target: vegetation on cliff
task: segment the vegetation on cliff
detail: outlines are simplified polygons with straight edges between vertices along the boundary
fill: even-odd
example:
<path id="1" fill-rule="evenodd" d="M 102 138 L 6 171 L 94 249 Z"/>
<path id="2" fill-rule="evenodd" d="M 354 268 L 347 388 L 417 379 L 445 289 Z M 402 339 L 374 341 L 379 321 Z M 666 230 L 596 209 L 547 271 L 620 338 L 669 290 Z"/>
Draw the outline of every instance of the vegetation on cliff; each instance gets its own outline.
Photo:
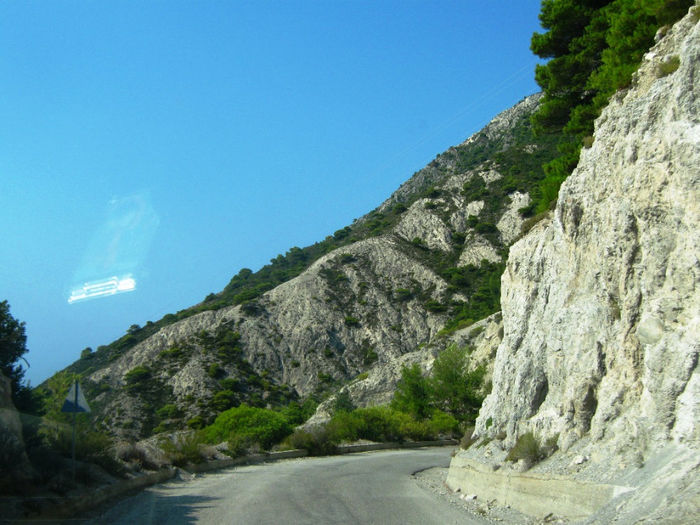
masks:
<path id="1" fill-rule="evenodd" d="M 545 176 L 541 183 L 536 200 L 538 213 L 548 209 L 556 199 L 560 185 L 576 166 L 583 145 L 590 146 L 594 121 L 614 93 L 629 86 L 644 54 L 653 43 L 655 34 L 660 27 L 671 24 L 681 18 L 693 4 L 693 0 L 543 0 L 540 20 L 545 32 L 533 34 L 531 48 L 536 55 L 549 61 L 536 67 L 535 77 L 545 94 L 539 109 L 531 118 L 536 130 L 539 134 L 564 133 L 558 147 L 560 155 L 543 165 Z"/>

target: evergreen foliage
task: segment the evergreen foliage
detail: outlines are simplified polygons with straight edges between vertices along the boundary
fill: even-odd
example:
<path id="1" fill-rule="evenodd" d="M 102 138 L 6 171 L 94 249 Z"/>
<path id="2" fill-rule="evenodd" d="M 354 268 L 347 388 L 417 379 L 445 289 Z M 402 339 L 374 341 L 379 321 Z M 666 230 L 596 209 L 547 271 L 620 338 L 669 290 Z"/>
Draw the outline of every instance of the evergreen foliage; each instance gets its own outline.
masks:
<path id="1" fill-rule="evenodd" d="M 30 388 L 23 383 L 25 371 L 20 362 L 27 351 L 26 342 L 25 323 L 14 318 L 10 312 L 10 306 L 7 300 L 2 300 L 0 304 L 0 373 L 11 380 L 12 396 L 13 402 L 18 410 L 23 411 L 31 410 L 33 406 Z"/>
<path id="2" fill-rule="evenodd" d="M 408 414 L 419 419 L 423 419 L 428 416 L 430 409 L 430 403 L 431 399 L 429 382 L 423 375 L 420 367 L 417 363 L 411 366 L 402 368 L 401 377 L 397 385 L 391 405 L 394 409 Z"/>
<path id="3" fill-rule="evenodd" d="M 530 48 L 538 57 L 549 59 L 547 63 L 536 67 L 535 77 L 545 94 L 539 109 L 531 118 L 537 132 L 543 134 L 563 131 L 565 136 L 559 145 L 560 156 L 543 165 L 545 177 L 541 184 L 537 212 L 547 210 L 556 198 L 561 184 L 577 165 L 583 138 L 593 134 L 593 124 L 612 94 L 621 89 L 628 87 L 643 55 L 653 43 L 654 35 L 660 26 L 674 22 L 684 15 L 695 0 L 543 0 L 539 19 L 546 32 L 533 34 Z"/>
<path id="4" fill-rule="evenodd" d="M 436 410 L 447 413 L 461 421 L 474 420 L 483 401 L 481 390 L 485 371 L 482 366 L 468 372 L 468 348 L 451 345 L 439 354 L 434 362 L 430 377 L 424 377 L 418 364 L 403 368 L 391 405 L 394 409 L 406 413 L 419 420 L 427 417 Z"/>

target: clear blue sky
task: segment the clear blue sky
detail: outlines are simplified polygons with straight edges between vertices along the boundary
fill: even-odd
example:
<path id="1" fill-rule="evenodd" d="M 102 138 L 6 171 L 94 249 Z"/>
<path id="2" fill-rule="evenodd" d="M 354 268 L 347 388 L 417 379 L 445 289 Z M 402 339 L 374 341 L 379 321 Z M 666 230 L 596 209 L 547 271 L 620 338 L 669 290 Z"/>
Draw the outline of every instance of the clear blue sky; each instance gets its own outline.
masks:
<path id="1" fill-rule="evenodd" d="M 209 292 L 220 291 L 242 266 L 255 270 L 292 246 L 304 246 L 322 239 L 380 204 L 405 180 L 448 147 L 462 141 L 497 114 L 538 89 L 532 77 L 536 58 L 529 52 L 529 36 L 538 29 L 539 0 L 497 1 L 199 1 L 160 2 L 14 1 L 0 3 L 0 300 L 8 299 L 13 316 L 27 323 L 29 377 L 34 385 L 77 359 L 83 347 L 104 345 L 124 334 L 130 324 L 143 324 L 201 301 Z M 139 254 L 137 291 L 69 305 L 66 296 L 93 238 L 103 229 L 109 203 L 136 194 L 148 201 L 159 221 Z"/>

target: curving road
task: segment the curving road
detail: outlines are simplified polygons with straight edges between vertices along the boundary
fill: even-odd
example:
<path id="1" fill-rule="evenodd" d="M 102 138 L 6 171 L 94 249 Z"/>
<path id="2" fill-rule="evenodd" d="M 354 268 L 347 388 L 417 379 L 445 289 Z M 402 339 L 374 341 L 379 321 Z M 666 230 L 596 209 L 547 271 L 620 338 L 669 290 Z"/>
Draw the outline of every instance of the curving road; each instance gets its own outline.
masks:
<path id="1" fill-rule="evenodd" d="M 449 466 L 451 447 L 387 451 L 318 458 L 287 460 L 276 463 L 233 468 L 187 481 L 174 481 L 153 487 L 122 501 L 91 519 L 92 523 L 141 524 L 187 524 L 191 523 L 232 524 L 345 524 L 361 523 L 382 524 L 472 524 L 483 523 L 422 486 L 410 475 L 414 472 L 436 466 Z"/>

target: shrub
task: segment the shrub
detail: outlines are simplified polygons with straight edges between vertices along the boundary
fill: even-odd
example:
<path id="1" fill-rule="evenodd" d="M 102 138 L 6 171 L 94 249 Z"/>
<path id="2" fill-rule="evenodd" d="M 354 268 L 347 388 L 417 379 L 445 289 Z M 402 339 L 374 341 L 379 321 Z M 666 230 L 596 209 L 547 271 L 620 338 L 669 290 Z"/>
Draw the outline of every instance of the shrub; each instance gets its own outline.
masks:
<path id="1" fill-rule="evenodd" d="M 223 376 L 225 373 L 224 369 L 217 363 L 213 363 L 208 367 L 207 374 L 210 378 L 217 379 Z"/>
<path id="2" fill-rule="evenodd" d="M 358 418 L 358 437 L 378 442 L 389 441 L 398 441 L 402 439 L 402 435 L 400 431 L 401 423 L 410 420 L 410 416 L 387 407 L 380 406 L 357 409 L 351 415 Z"/>
<path id="3" fill-rule="evenodd" d="M 413 293 L 411 290 L 404 288 L 400 288 L 395 291 L 396 300 L 401 301 L 407 301 L 413 298 Z"/>
<path id="4" fill-rule="evenodd" d="M 370 347 L 368 347 L 364 349 L 363 359 L 363 363 L 364 365 L 368 365 L 374 362 L 378 359 L 378 355 L 374 349 Z"/>
<path id="5" fill-rule="evenodd" d="M 449 413 L 462 420 L 471 419 L 476 416 L 483 400 L 479 392 L 482 385 L 485 372 L 484 367 L 479 367 L 470 372 L 467 368 L 468 360 L 468 349 L 464 347 L 459 347 L 453 344 L 442 351 L 435 360 L 429 385 L 429 389 L 431 393 L 434 406 Z"/>
<path id="6" fill-rule="evenodd" d="M 274 444 L 280 441 L 290 433 L 292 429 L 284 416 L 278 412 L 266 409 L 244 405 L 230 409 L 218 415 L 213 424 L 204 430 L 205 439 L 210 442 L 218 442 L 226 440 L 230 442 L 233 440 L 250 444 L 257 444 L 264 449 L 268 449 Z"/>
<path id="7" fill-rule="evenodd" d="M 162 419 L 170 419 L 175 418 L 180 416 L 180 411 L 176 405 L 172 404 L 167 404 L 162 407 L 156 411 L 157 416 Z"/>
<path id="8" fill-rule="evenodd" d="M 214 394 L 214 395 L 210 402 L 210 407 L 217 412 L 221 412 L 226 410 L 232 407 L 236 404 L 236 397 L 233 391 L 227 390 L 223 390 Z"/>
<path id="9" fill-rule="evenodd" d="M 434 300 L 430 300 L 425 303 L 425 307 L 428 311 L 437 313 L 446 311 L 447 307 L 439 302 Z"/>
<path id="10" fill-rule="evenodd" d="M 202 429 L 205 425 L 203 417 L 201 415 L 197 415 L 187 421 L 187 425 L 189 428 L 197 430 Z"/>
<path id="11" fill-rule="evenodd" d="M 531 464 L 535 463 L 544 457 L 543 452 L 537 439 L 531 431 L 519 436 L 515 444 L 506 457 L 506 461 L 516 462 L 522 459 Z"/>
<path id="12" fill-rule="evenodd" d="M 146 382 L 152 376 L 150 369 L 144 366 L 137 366 L 125 374 L 124 378 L 128 389 L 132 389 L 137 388 Z"/>
<path id="13" fill-rule="evenodd" d="M 464 233 L 460 232 L 456 232 L 452 234 L 451 238 L 453 243 L 457 245 L 463 245 L 466 239 L 466 235 Z"/>
<path id="14" fill-rule="evenodd" d="M 181 434 L 173 439 L 165 439 L 160 441 L 159 445 L 166 455 L 169 461 L 174 465 L 182 468 L 188 464 L 195 464 L 203 462 L 206 458 L 203 452 L 203 441 L 201 432 L 189 432 L 191 433 Z"/>
<path id="15" fill-rule="evenodd" d="M 417 247 L 423 249 L 427 249 L 427 247 L 422 239 L 418 237 L 416 237 L 412 239 L 411 244 L 412 244 Z"/>
<path id="16" fill-rule="evenodd" d="M 356 408 L 353 403 L 348 391 L 346 390 L 341 390 L 336 396 L 336 398 L 333 404 L 333 413 L 344 412 L 352 412 Z"/>
<path id="17" fill-rule="evenodd" d="M 458 435 L 459 429 L 459 423 L 457 419 L 451 415 L 436 409 L 428 422 L 428 428 L 429 432 L 426 437 L 435 438 L 442 436 L 448 436 L 452 437 Z"/>
<path id="18" fill-rule="evenodd" d="M 317 404 L 312 398 L 309 398 L 301 404 L 295 401 L 290 402 L 280 410 L 280 414 L 285 418 L 290 425 L 299 425 L 308 419 L 315 411 Z"/>
<path id="19" fill-rule="evenodd" d="M 351 412 L 346 412 L 342 411 L 335 414 L 332 418 L 325 426 L 329 440 L 336 444 L 345 441 L 353 442 L 364 436 L 365 430 L 363 427 L 364 423 L 361 417 L 355 411 Z"/>
<path id="20" fill-rule="evenodd" d="M 225 378 L 218 382 L 223 390 L 229 390 L 233 392 L 239 390 L 241 386 L 238 380 L 231 378 Z"/>
<path id="21" fill-rule="evenodd" d="M 346 316 L 344 320 L 345 324 L 350 327 L 354 327 L 359 326 L 360 322 L 359 319 L 356 318 L 352 316 Z"/>
<path id="22" fill-rule="evenodd" d="M 291 448 L 307 450 L 308 454 L 316 456 L 333 454 L 337 452 L 336 444 L 331 441 L 328 430 L 324 425 L 319 427 L 315 427 L 309 430 L 297 430 L 287 438 L 286 442 Z"/>
<path id="23" fill-rule="evenodd" d="M 116 457 L 120 460 L 126 463 L 130 463 L 135 466 L 137 470 L 145 469 L 150 470 L 158 470 L 159 465 L 150 458 L 146 450 L 139 446 L 133 443 L 124 443 L 116 448 Z"/>
<path id="24" fill-rule="evenodd" d="M 77 426 L 75 448 L 76 458 L 81 461 L 98 464 L 110 473 L 120 474 L 122 469 L 113 454 L 113 441 L 108 435 L 89 428 L 83 419 Z M 54 421 L 44 421 L 41 425 L 39 432 L 45 444 L 65 457 L 70 457 L 72 453 L 72 426 Z"/>

